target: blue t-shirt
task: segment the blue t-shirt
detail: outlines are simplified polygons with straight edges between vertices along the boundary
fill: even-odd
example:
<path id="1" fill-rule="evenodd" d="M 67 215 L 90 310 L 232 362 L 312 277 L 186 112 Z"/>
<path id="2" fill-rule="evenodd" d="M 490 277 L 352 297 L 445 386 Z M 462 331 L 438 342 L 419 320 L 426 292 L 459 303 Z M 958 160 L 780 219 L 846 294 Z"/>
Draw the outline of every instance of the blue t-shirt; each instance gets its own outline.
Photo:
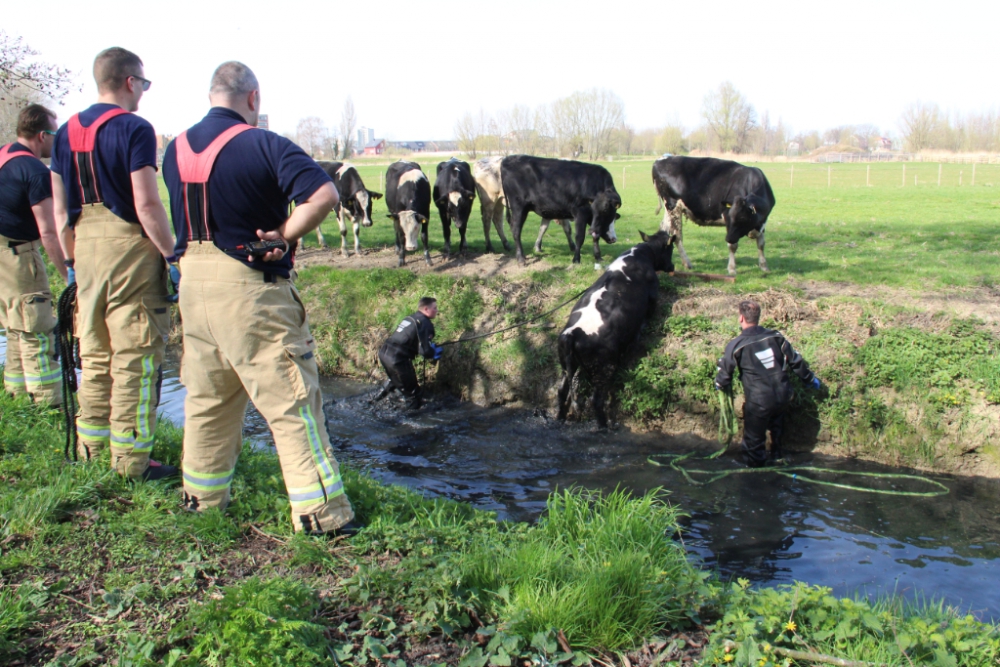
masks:
<path id="1" fill-rule="evenodd" d="M 216 246 L 256 270 L 288 278 L 293 264 L 289 253 L 281 261 L 267 262 L 257 259 L 248 263 L 246 253 L 235 250 L 236 246 L 259 240 L 255 230 L 274 231 L 287 220 L 289 202 L 301 203 L 307 200 L 321 187 L 332 180 L 320 166 L 294 143 L 274 133 L 258 128 L 236 135 L 219 153 L 208 181 L 209 228 Z M 175 255 L 181 256 L 186 249 L 189 237 L 184 207 L 184 190 L 177 167 L 175 140 L 165 150 L 162 173 L 169 192 L 171 213 L 176 237 Z M 202 120 L 187 131 L 188 142 L 195 153 L 203 152 L 215 138 L 232 126 L 245 123 L 245 119 L 233 110 L 214 106 Z"/>
<path id="2" fill-rule="evenodd" d="M 148 166 L 156 168 L 156 137 L 153 127 L 149 122 L 134 114 L 128 113 L 109 119 L 97 132 L 94 153 L 98 186 L 104 205 L 120 218 L 128 222 L 139 224 L 130 174 Z M 67 194 L 70 225 L 74 225 L 82 210 L 82 198 L 77 173 L 77 168 L 70 149 L 67 124 L 63 124 L 58 130 L 53 147 L 52 170 L 61 176 Z M 107 111 L 117 108 L 115 104 L 97 103 L 79 114 L 81 125 L 87 127 Z"/>
<path id="3" fill-rule="evenodd" d="M 52 197 L 51 176 L 48 168 L 39 159 L 29 152 L 21 156 L 10 160 L 0 170 L 0 235 L 10 239 L 26 241 L 39 241 L 40 233 L 31 207 L 45 200 Z M 16 142 L 9 149 L 11 153 L 23 153 L 29 149 Z"/>

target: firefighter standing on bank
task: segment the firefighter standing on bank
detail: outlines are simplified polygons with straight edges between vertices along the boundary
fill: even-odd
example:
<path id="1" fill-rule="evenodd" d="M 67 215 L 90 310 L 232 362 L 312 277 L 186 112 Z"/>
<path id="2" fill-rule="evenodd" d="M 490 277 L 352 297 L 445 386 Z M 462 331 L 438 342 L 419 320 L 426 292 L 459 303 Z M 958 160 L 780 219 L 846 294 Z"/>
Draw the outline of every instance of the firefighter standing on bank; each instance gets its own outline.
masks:
<path id="1" fill-rule="evenodd" d="M 377 401 L 383 399 L 392 391 L 399 390 L 408 400 L 407 409 L 416 411 L 422 407 L 422 389 L 417 380 L 413 362 L 418 354 L 433 362 L 439 361 L 444 349 L 432 342 L 435 332 L 432 321 L 438 314 L 436 298 L 424 297 L 419 300 L 417 312 L 405 318 L 379 349 L 378 357 L 389 378 L 381 391 L 373 400 Z"/>
<path id="2" fill-rule="evenodd" d="M 162 465 L 152 460 L 162 363 L 169 326 L 168 293 L 168 264 L 173 252 L 173 241 L 156 180 L 156 138 L 152 125 L 133 113 L 150 84 L 138 55 L 116 46 L 99 53 L 93 71 L 99 94 L 97 103 L 70 118 L 57 132 L 52 159 L 52 182 L 56 217 L 61 233 L 68 266 L 75 268 L 77 285 L 76 324 L 82 367 L 77 423 L 79 455 L 90 460 L 110 445 L 112 466 L 118 473 L 133 479 L 160 479 L 178 474 L 177 467 Z"/>
<path id="3" fill-rule="evenodd" d="M 784 418 L 794 394 L 788 371 L 793 371 L 806 385 L 818 390 L 822 385 L 801 356 L 779 332 L 759 326 L 761 307 L 754 301 L 746 300 L 739 303 L 739 322 L 742 332 L 727 345 L 719 362 L 715 385 L 721 392 L 730 388 L 735 370 L 739 368 L 745 398 L 744 411 L 744 433 L 742 448 L 748 465 L 756 467 L 767 463 L 766 436 L 771 433 L 771 459 L 781 458 L 781 439 Z"/>
<path id="4" fill-rule="evenodd" d="M 309 331 L 305 310 L 294 284 L 289 246 L 319 225 L 338 202 L 338 193 L 326 173 L 294 143 L 274 133 L 256 128 L 260 106 L 260 91 L 254 72 L 239 62 L 221 64 L 211 78 L 209 114 L 170 144 L 164 156 L 163 171 L 169 193 L 180 264 L 179 304 L 184 328 L 181 379 L 187 390 L 183 457 L 184 503 L 188 510 L 199 511 L 228 505 L 233 475 L 242 444 L 242 425 L 249 398 L 271 427 L 289 497 L 294 528 L 312 533 L 353 534 L 357 529 L 325 426 L 314 341 Z M 249 244 L 267 240 L 279 247 L 254 253 Z M 289 201 L 297 203 L 288 217 Z"/>
<path id="5" fill-rule="evenodd" d="M 32 104 L 21 110 L 18 117 L 16 142 L 0 147 L 0 325 L 6 329 L 7 343 L 4 382 L 5 390 L 14 395 L 28 394 L 34 401 L 56 406 L 62 405 L 61 368 L 55 357 L 56 350 L 54 332 L 56 324 L 47 272 L 39 248 L 43 247 L 65 280 L 67 272 L 54 218 L 50 172 L 40 159 L 50 157 L 56 128 L 56 114 L 40 105 Z"/>

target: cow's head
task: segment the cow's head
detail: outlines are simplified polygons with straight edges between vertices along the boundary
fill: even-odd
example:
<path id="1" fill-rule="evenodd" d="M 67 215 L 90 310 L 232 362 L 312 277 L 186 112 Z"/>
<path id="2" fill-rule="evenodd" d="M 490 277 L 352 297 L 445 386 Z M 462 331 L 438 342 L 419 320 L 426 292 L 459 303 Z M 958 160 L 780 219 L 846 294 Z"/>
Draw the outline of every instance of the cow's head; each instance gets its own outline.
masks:
<path id="1" fill-rule="evenodd" d="M 398 222 L 404 233 L 405 239 L 405 249 L 408 251 L 416 251 L 418 248 L 418 240 L 422 225 L 427 224 L 428 218 L 420 214 L 413 211 L 401 211 L 398 215 Z"/>
<path id="2" fill-rule="evenodd" d="M 596 195 L 592 202 L 592 208 L 593 214 L 591 226 L 591 233 L 594 240 L 601 239 L 610 244 L 615 243 L 617 239 L 614 226 L 615 221 L 621 217 L 617 212 L 622 203 L 620 196 L 612 187 Z"/>
<path id="3" fill-rule="evenodd" d="M 374 200 L 382 198 L 383 194 L 378 192 L 360 188 L 351 199 L 352 209 L 351 208 L 355 223 L 358 223 L 365 227 L 371 227 L 373 223 L 371 217 L 372 204 Z"/>
<path id="4" fill-rule="evenodd" d="M 770 211 L 770 204 L 764 199 L 754 194 L 744 196 L 737 196 L 733 201 L 728 213 L 726 242 L 735 245 L 742 237 L 747 236 L 752 239 L 757 239 L 766 222 Z"/>
<path id="5" fill-rule="evenodd" d="M 436 202 L 439 207 L 443 207 L 447 206 L 450 218 L 454 223 L 458 229 L 465 229 L 472 210 L 475 193 L 459 186 L 456 189 L 448 193 L 438 201 Z"/>
<path id="6" fill-rule="evenodd" d="M 654 270 L 659 271 L 671 272 L 674 271 L 674 265 L 672 259 L 674 236 L 665 231 L 660 231 L 648 237 L 644 232 L 640 231 L 640 236 L 644 242 L 650 247 L 653 252 L 654 264 Z"/>

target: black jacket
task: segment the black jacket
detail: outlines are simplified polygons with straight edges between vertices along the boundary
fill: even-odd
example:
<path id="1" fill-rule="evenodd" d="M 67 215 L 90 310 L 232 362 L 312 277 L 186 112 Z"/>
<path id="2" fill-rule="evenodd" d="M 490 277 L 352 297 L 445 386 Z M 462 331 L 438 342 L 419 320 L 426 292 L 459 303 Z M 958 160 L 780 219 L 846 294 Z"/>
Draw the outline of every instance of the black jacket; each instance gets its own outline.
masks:
<path id="1" fill-rule="evenodd" d="M 791 401 L 793 393 L 788 374 L 789 368 L 805 382 L 811 382 L 814 375 L 802 357 L 780 333 L 756 325 L 745 329 L 727 345 L 724 353 L 718 364 L 718 370 L 715 383 L 718 388 L 724 389 L 730 386 L 736 369 L 738 366 L 747 403 L 767 408 L 785 405 Z"/>
<path id="2" fill-rule="evenodd" d="M 398 359 L 404 359 L 412 360 L 419 354 L 428 359 L 432 359 L 435 354 L 431 344 L 435 331 L 432 321 L 419 311 L 404 319 L 386 341 L 383 346 L 389 356 Z"/>

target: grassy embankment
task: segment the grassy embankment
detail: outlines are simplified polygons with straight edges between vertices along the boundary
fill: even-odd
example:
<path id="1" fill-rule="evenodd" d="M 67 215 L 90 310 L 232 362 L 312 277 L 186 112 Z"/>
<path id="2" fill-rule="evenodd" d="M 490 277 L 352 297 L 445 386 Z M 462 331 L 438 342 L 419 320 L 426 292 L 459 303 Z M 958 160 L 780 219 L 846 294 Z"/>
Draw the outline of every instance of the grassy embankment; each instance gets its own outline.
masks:
<path id="1" fill-rule="evenodd" d="M 790 429 L 792 447 L 823 447 L 884 462 L 939 469 L 996 472 L 1000 457 L 997 445 L 1000 387 L 997 310 L 993 306 L 997 268 L 996 229 L 1000 219 L 1000 166 L 978 165 L 975 188 L 970 186 L 971 165 L 944 165 L 941 186 L 937 187 L 937 164 L 906 164 L 907 186 L 902 186 L 902 164 L 844 165 L 827 166 L 795 164 L 779 164 L 764 164 L 778 201 L 767 227 L 769 275 L 759 273 L 753 243 L 741 243 L 736 284 L 694 284 L 662 278 L 662 303 L 631 363 L 618 378 L 617 418 L 639 425 L 713 434 L 716 422 L 710 384 L 716 360 L 728 338 L 736 334 L 735 305 L 741 296 L 754 295 L 765 305 L 765 324 L 780 327 L 813 365 L 832 391 L 820 398 L 801 391 Z M 392 269 L 356 271 L 314 266 L 303 269 L 300 281 L 326 372 L 366 377 L 379 373 L 374 351 L 387 331 L 426 293 L 440 297 L 439 341 L 486 331 L 541 313 L 587 286 L 596 276 L 585 250 L 582 266 L 573 267 L 561 231 L 554 227 L 547 239 L 543 258 L 518 277 L 457 276 L 438 258 L 435 272 L 418 274 Z M 568 307 L 548 318 L 553 328 L 521 329 L 493 339 L 450 348 L 435 377 L 438 386 L 482 402 L 512 402 L 551 406 L 559 371 L 554 342 L 569 311 Z M 648 163 L 606 163 L 623 193 L 618 246 L 605 247 L 605 263 L 638 241 L 638 230 L 655 231 L 659 223 Z M 724 273 L 728 256 L 721 229 L 685 224 L 685 242 L 696 271 Z M 391 246 L 392 232 L 381 200 L 374 209 L 375 228 L 361 230 L 364 248 Z M 477 210 L 469 227 L 474 252 L 484 248 Z M 380 166 L 361 165 L 362 175 L 376 188 Z M 536 218 L 527 224 L 524 241 L 529 253 L 538 227 Z M 430 244 L 438 251 L 442 240 L 435 212 Z M 332 240 L 337 238 L 335 220 L 323 225 Z M 435 164 L 422 165 L 431 174 Z"/>
<path id="2" fill-rule="evenodd" d="M 450 501 L 424 499 L 402 488 L 384 486 L 346 470 L 346 488 L 367 529 L 347 543 L 292 534 L 276 455 L 248 449 L 241 458 L 234 483 L 235 502 L 227 514 L 179 512 L 177 489 L 154 484 L 128 485 L 108 470 L 107 460 L 67 466 L 61 456 L 63 436 L 58 413 L 0 396 L 0 664 L 77 666 L 105 664 L 135 667 L 158 665 L 468 665 L 620 664 L 627 665 L 732 664 L 758 667 L 808 663 L 819 655 L 884 665 L 995 665 L 1000 657 L 1000 629 L 941 605 L 834 598 L 827 589 L 804 585 L 754 590 L 741 580 L 725 586 L 690 562 L 676 541 L 678 511 L 656 495 L 595 497 L 584 492 L 559 492 L 550 498 L 547 514 L 535 525 L 496 523 L 494 516 Z M 157 455 L 174 464 L 179 460 L 180 430 L 161 424 L 157 434 Z"/>

